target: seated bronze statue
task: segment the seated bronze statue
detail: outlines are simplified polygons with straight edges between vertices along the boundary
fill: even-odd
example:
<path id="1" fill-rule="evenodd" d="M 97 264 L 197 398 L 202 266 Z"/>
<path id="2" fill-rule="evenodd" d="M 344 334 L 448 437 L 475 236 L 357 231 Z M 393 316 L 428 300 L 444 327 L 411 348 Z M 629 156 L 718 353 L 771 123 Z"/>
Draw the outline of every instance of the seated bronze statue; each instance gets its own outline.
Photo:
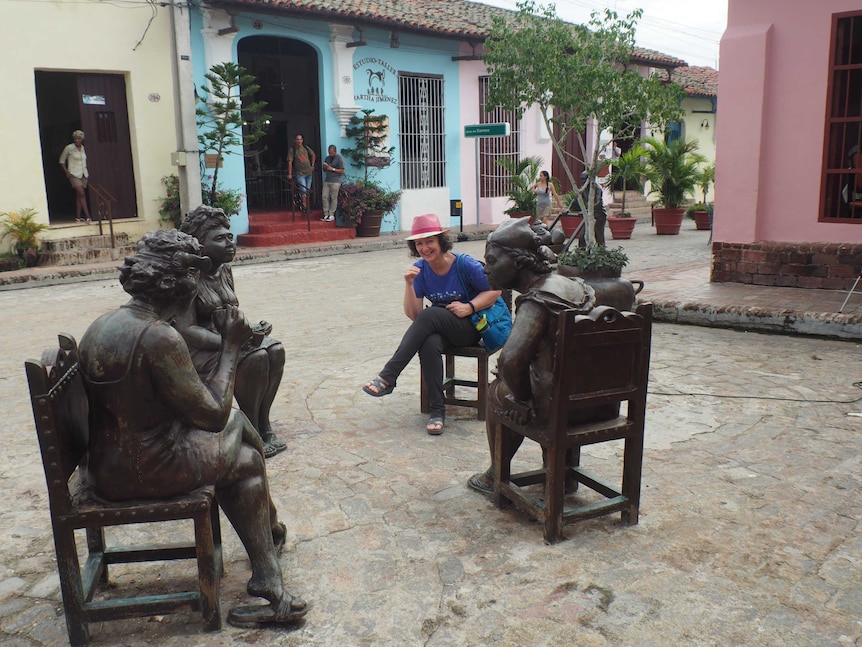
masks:
<path id="1" fill-rule="evenodd" d="M 532 421 L 547 422 L 550 412 L 550 400 L 557 320 L 557 314 L 569 308 L 588 313 L 595 304 L 595 291 L 581 279 L 559 275 L 554 268 L 555 256 L 542 242 L 541 236 L 531 229 L 528 218 L 506 220 L 486 238 L 485 269 L 492 289 L 513 289 L 521 294 L 515 301 L 516 314 L 510 335 L 497 360 L 497 378 L 489 385 L 488 407 L 499 414 L 522 423 Z M 467 481 L 470 487 L 485 494 L 493 494 L 493 472 L 489 469 L 473 476 Z M 492 460 L 494 455 L 494 439 L 489 415 L 487 434 Z M 524 437 L 514 435 L 508 445 L 513 456 Z M 602 411 L 589 414 L 602 416 Z"/>
<path id="2" fill-rule="evenodd" d="M 234 258 L 236 250 L 229 227 L 229 220 L 222 210 L 201 205 L 186 216 L 179 230 L 197 238 L 202 247 L 202 254 L 210 258 L 213 263 L 209 269 L 201 271 L 198 294 L 191 309 L 177 318 L 175 324 L 186 340 L 195 366 L 201 378 L 205 379 L 215 367 L 222 342 L 214 319 L 224 306 L 238 306 L 230 263 Z M 263 440 L 266 456 L 270 457 L 287 448 L 285 441 L 276 437 L 270 421 L 270 411 L 283 375 L 286 354 L 282 344 L 269 336 L 272 326 L 262 321 L 254 326 L 252 339 L 241 348 L 236 378 L 235 395 L 237 402 Z"/>
<path id="3" fill-rule="evenodd" d="M 248 595 L 265 598 L 270 604 L 237 607 L 229 612 L 228 622 L 243 627 L 292 622 L 306 614 L 306 603 L 285 590 L 278 555 L 286 539 L 286 526 L 280 522 L 270 496 L 261 439 L 245 414 L 232 408 L 234 378 L 243 348 L 252 336 L 252 327 L 235 305 L 226 305 L 213 315 L 212 323 L 218 332 L 219 344 L 206 384 L 198 375 L 182 335 L 168 322 L 188 309 L 197 292 L 198 269 L 207 270 L 210 260 L 200 255 L 200 245 L 193 237 L 177 231 L 159 231 L 145 235 L 139 242 L 136 254 L 126 259 L 119 278 L 131 301 L 90 324 L 80 343 L 80 366 L 90 401 L 89 477 L 97 495 L 111 501 L 172 497 L 204 485 L 215 485 L 216 499 L 237 532 L 249 556 L 253 574 L 247 586 Z"/>

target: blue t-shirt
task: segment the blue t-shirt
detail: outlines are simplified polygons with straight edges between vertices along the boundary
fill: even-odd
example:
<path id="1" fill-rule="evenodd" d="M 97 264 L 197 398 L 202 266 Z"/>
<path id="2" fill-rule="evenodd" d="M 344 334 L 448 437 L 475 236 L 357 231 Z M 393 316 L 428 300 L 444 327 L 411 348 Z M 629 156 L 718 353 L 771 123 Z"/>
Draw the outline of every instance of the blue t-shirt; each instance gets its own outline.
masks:
<path id="1" fill-rule="evenodd" d="M 413 264 L 421 270 L 414 280 L 413 285 L 417 298 L 427 298 L 435 306 L 444 306 L 456 301 L 465 303 L 481 292 L 491 290 L 482 266 L 478 261 L 467 255 L 463 255 L 465 261 L 463 265 L 469 286 L 464 286 L 459 277 L 457 269 L 457 258 L 446 275 L 440 276 L 436 275 L 423 258 Z"/>

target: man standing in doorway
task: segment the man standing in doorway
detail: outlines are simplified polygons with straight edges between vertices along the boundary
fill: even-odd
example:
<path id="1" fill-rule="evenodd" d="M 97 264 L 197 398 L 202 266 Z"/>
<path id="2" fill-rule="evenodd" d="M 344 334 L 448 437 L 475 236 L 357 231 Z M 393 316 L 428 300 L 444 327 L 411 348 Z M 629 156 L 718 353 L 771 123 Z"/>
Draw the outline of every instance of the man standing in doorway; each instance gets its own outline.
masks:
<path id="1" fill-rule="evenodd" d="M 308 214 L 309 206 L 308 198 L 312 185 L 312 175 L 316 160 L 316 153 L 310 148 L 303 145 L 303 137 L 300 133 L 294 136 L 294 144 L 288 149 L 288 179 L 292 178 L 295 172 L 297 183 L 301 198 L 303 211 Z"/>
<path id="2" fill-rule="evenodd" d="M 330 145 L 328 148 L 328 154 L 323 163 L 322 168 L 325 173 L 323 182 L 322 203 L 324 214 L 322 220 L 330 222 L 335 220 L 335 214 L 338 204 L 338 195 L 345 171 L 344 162 L 343 158 L 338 154 L 336 146 Z"/>

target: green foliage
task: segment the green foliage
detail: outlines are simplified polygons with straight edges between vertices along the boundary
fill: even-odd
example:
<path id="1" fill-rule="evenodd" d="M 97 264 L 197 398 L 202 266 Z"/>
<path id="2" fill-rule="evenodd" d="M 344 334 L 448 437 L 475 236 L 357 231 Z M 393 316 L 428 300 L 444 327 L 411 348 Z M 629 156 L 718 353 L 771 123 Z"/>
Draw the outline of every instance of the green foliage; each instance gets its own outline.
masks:
<path id="1" fill-rule="evenodd" d="M 686 209 L 684 215 L 688 218 L 693 220 L 695 217 L 694 212 L 698 211 L 702 211 L 709 212 L 710 208 L 708 204 L 702 202 L 698 202 L 690 205 Z"/>
<path id="2" fill-rule="evenodd" d="M 160 198 L 159 212 L 161 221 L 178 229 L 182 222 L 183 215 L 181 211 L 179 179 L 175 173 L 161 178 L 161 182 L 165 189 L 165 195 Z"/>
<path id="3" fill-rule="evenodd" d="M 612 170 L 610 174 L 609 182 L 614 183 L 618 180 L 622 180 L 622 195 L 621 216 L 630 218 L 631 214 L 625 210 L 627 185 L 636 185 L 639 189 L 642 187 L 642 176 L 644 175 L 645 169 L 642 159 L 644 152 L 643 148 L 637 145 L 626 152 L 620 155 L 617 159 L 612 161 Z"/>
<path id="4" fill-rule="evenodd" d="M 14 242 L 14 247 L 17 253 L 32 248 L 38 248 L 39 244 L 37 235 L 50 228 L 47 224 L 36 222 L 35 218 L 37 213 L 33 208 L 24 208 L 16 212 L 0 213 L 0 242 L 10 237 Z"/>
<path id="5" fill-rule="evenodd" d="M 652 184 L 651 193 L 657 194 L 660 203 L 667 209 L 679 208 L 685 205 L 687 194 L 691 193 L 697 185 L 699 174 L 698 165 L 706 160 L 695 152 L 699 146 L 695 140 L 678 139 L 668 143 L 656 138 L 647 138 L 642 141 L 645 160 L 645 174 Z"/>
<path id="6" fill-rule="evenodd" d="M 591 247 L 579 247 L 561 254 L 558 260 L 559 264 L 574 267 L 582 271 L 619 270 L 626 266 L 629 260 L 622 247 L 612 249 L 598 245 Z"/>
<path id="7" fill-rule="evenodd" d="M 250 146 L 266 134 L 264 128 L 271 116 L 261 113 L 267 104 L 262 101 L 254 101 L 253 97 L 259 88 L 253 75 L 247 73 L 244 68 L 232 62 L 214 64 L 204 76 L 210 84 L 200 87 L 201 94 L 196 112 L 199 131 L 198 138 L 202 163 L 205 154 L 214 154 L 220 162 L 226 155 L 233 154 L 243 145 Z M 217 202 L 219 164 L 213 171 L 213 180 L 209 189 L 209 202 L 204 198 L 205 205 Z"/>
<path id="8" fill-rule="evenodd" d="M 529 213 L 531 216 L 535 216 L 537 203 L 536 193 L 531 188 L 536 181 L 543 161 L 538 157 L 526 157 L 520 160 L 505 157 L 496 159 L 496 164 L 503 168 L 510 176 L 506 193 L 507 198 L 512 202 L 512 206 L 503 212 L 508 215 Z"/>
<path id="9" fill-rule="evenodd" d="M 622 20 L 614 11 L 594 12 L 588 25 L 572 25 L 557 17 L 554 5 L 544 7 L 531 0 L 518 2 L 518 13 L 512 18 L 495 16 L 483 57 L 491 76 L 490 91 L 487 103 L 489 111 L 498 106 L 513 110 L 520 116 L 533 104 L 539 107 L 557 155 L 572 185 L 579 188 L 577 197 L 586 221 L 587 246 L 595 246 L 593 205 L 584 193 L 594 181 L 600 167 L 599 154 L 601 145 L 597 137 L 589 149 L 581 134 L 589 119 L 595 119 L 598 133 L 608 128 L 619 138 L 632 136 L 643 121 L 649 121 L 653 127 L 663 129 L 667 122 L 681 118 L 680 102 L 685 92 L 678 84 L 664 84 L 657 74 L 644 78 L 630 61 L 635 45 L 636 24 L 643 12 L 636 10 Z M 582 161 L 587 171 L 587 181 L 582 184 L 571 173 L 572 160 Z M 577 133 L 578 150 L 564 150 L 563 145 L 572 132 Z"/>
<path id="10" fill-rule="evenodd" d="M 365 182 L 372 181 L 379 169 L 390 164 L 396 147 L 386 146 L 389 132 L 389 121 L 387 116 L 375 114 L 372 109 L 364 109 L 352 117 L 345 129 L 346 134 L 353 142 L 353 147 L 341 148 L 341 153 L 348 159 L 353 167 L 362 171 L 362 177 Z"/>
<path id="11" fill-rule="evenodd" d="M 339 192 L 338 205 L 342 216 L 355 226 L 361 223 L 363 215 L 367 212 L 382 211 L 384 215 L 394 211 L 400 196 L 400 191 L 388 191 L 376 183 L 360 179 L 355 182 L 347 182 L 342 184 Z"/>
<path id="12" fill-rule="evenodd" d="M 697 180 L 697 186 L 701 189 L 703 197 L 703 203 L 707 205 L 707 196 L 710 186 L 715 180 L 715 164 L 714 162 L 700 169 Z"/>
<path id="13" fill-rule="evenodd" d="M 214 176 L 211 185 L 203 192 L 202 196 L 203 204 L 209 206 L 221 209 L 229 216 L 238 215 L 241 209 L 244 195 L 239 190 L 219 188 L 213 189 L 216 186 Z"/>

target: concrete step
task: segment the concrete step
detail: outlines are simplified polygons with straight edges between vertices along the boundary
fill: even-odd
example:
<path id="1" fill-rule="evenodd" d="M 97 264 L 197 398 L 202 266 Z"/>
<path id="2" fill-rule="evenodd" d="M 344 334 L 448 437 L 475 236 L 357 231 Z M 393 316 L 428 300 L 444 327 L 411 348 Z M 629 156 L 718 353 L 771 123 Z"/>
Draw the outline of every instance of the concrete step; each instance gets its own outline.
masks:
<path id="1" fill-rule="evenodd" d="M 281 231 L 272 231 L 264 233 L 254 233 L 240 234 L 237 238 L 237 245 L 241 247 L 259 247 L 282 246 L 310 243 L 320 243 L 354 239 L 356 236 L 354 228 L 336 228 L 333 223 L 321 223 L 330 224 L 329 228 L 313 228 L 309 233 L 308 229 Z"/>

